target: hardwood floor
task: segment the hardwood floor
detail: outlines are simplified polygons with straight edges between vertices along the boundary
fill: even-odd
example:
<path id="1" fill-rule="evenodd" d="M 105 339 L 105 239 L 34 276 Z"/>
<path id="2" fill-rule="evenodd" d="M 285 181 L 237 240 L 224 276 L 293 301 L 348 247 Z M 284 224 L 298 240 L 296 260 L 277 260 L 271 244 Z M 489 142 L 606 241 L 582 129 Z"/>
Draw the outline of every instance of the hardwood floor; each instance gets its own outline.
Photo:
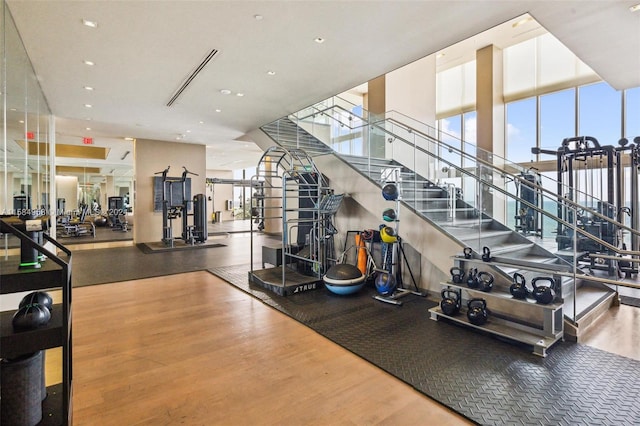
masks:
<path id="1" fill-rule="evenodd" d="M 458 425 L 471 423 L 414 390 L 409 386 L 297 322 L 206 272 L 197 272 L 141 280 L 78 288 L 74 290 L 74 425 L 230 425 L 257 424 L 304 425 L 373 424 L 411 425 L 420 424 Z"/>

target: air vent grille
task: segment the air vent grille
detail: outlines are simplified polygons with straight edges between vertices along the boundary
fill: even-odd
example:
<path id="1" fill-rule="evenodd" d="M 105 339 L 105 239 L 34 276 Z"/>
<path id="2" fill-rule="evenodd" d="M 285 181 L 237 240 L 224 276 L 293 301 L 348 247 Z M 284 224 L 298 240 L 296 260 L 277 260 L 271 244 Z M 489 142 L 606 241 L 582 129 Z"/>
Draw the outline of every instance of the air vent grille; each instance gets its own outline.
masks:
<path id="1" fill-rule="evenodd" d="M 212 49 L 205 57 L 202 61 L 194 70 L 185 80 L 181 86 L 176 90 L 170 99 L 166 106 L 170 107 L 174 103 L 193 80 L 204 68 L 219 52 L 217 49 Z"/>

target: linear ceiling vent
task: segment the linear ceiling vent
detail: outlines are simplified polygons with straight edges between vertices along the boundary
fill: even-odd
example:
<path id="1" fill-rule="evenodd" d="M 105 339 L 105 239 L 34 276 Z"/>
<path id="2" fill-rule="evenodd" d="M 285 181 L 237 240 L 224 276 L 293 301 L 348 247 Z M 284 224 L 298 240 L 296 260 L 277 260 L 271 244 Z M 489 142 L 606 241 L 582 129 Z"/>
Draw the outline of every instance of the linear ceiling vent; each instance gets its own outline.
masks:
<path id="1" fill-rule="evenodd" d="M 176 90 L 167 104 L 168 107 L 172 105 L 193 80 L 204 68 L 219 52 L 217 49 L 212 49 L 206 56 L 203 60 L 185 80 L 181 86 Z"/>

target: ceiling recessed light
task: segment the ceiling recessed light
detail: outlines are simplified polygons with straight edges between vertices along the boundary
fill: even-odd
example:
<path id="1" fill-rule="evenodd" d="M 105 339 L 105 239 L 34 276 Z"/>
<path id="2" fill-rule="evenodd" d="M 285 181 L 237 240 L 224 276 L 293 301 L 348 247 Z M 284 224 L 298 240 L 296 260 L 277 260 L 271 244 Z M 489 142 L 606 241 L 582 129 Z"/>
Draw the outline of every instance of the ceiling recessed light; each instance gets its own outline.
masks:
<path id="1" fill-rule="evenodd" d="M 224 95 L 228 95 L 231 94 L 231 90 L 226 89 L 222 89 L 221 91 L 220 89 L 220 93 Z"/>
<path id="2" fill-rule="evenodd" d="M 98 24 L 96 21 L 86 20 L 88 19 L 83 19 L 82 22 L 83 25 L 93 28 L 97 28 Z"/>
<path id="3" fill-rule="evenodd" d="M 190 133 L 192 131 L 190 130 L 186 130 L 186 133 Z"/>
<path id="4" fill-rule="evenodd" d="M 262 15 L 256 14 L 255 16 L 254 14 L 254 19 L 258 21 L 259 21 L 263 19 L 263 16 Z"/>
<path id="5" fill-rule="evenodd" d="M 135 139 L 131 137 L 124 137 L 124 140 L 127 141 L 132 141 Z"/>
<path id="6" fill-rule="evenodd" d="M 96 64 L 92 61 L 88 60 L 84 60 L 83 62 L 85 65 L 92 66 Z"/>
<path id="7" fill-rule="evenodd" d="M 94 89 L 93 87 L 89 86 L 84 86 L 84 89 L 88 91 L 93 91 Z"/>
<path id="8" fill-rule="evenodd" d="M 268 73 L 267 74 L 271 76 L 276 75 L 276 72 L 271 70 L 270 70 L 266 72 Z"/>
<path id="9" fill-rule="evenodd" d="M 83 105 L 87 108 L 92 108 L 92 105 L 90 104 L 85 104 Z"/>
<path id="10" fill-rule="evenodd" d="M 317 43 L 320 44 L 324 43 L 325 39 L 321 37 L 317 37 L 313 40 Z"/>
<path id="11" fill-rule="evenodd" d="M 215 109 L 215 112 L 219 113 L 220 111 L 221 113 L 221 109 Z"/>
<path id="12" fill-rule="evenodd" d="M 24 120 L 20 120 L 18 121 L 20 124 L 24 124 Z"/>
<path id="13" fill-rule="evenodd" d="M 93 130 L 89 127 L 84 128 L 88 131 L 89 131 Z"/>
<path id="14" fill-rule="evenodd" d="M 512 28 L 516 28 L 517 27 L 525 24 L 533 20 L 533 18 L 531 17 L 526 17 L 522 19 L 521 19 L 516 22 L 512 24 Z"/>
<path id="15" fill-rule="evenodd" d="M 241 97 L 245 96 L 244 95 L 243 93 L 237 93 L 236 96 Z"/>
<path id="16" fill-rule="evenodd" d="M 640 10 L 640 4 L 635 4 L 637 5 L 634 5 L 630 7 L 629 6 L 629 10 L 632 12 L 635 12 L 639 10 Z"/>
<path id="17" fill-rule="evenodd" d="M 204 124 L 204 121 L 199 121 L 199 124 Z"/>

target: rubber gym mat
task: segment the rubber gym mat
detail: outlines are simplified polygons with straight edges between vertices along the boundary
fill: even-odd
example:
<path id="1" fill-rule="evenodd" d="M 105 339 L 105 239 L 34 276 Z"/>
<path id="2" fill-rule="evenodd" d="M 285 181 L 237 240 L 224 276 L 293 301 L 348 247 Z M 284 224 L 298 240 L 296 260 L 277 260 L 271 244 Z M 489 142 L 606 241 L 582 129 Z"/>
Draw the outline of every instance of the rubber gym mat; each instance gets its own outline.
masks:
<path id="1" fill-rule="evenodd" d="M 640 307 L 640 299 L 632 297 L 621 295 L 620 296 L 620 303 L 622 304 L 631 306 L 636 307 Z"/>
<path id="2" fill-rule="evenodd" d="M 148 243 L 140 243 L 136 244 L 139 249 L 146 254 L 150 254 L 183 250 L 205 249 L 212 248 L 221 247 L 225 247 L 225 244 L 207 242 L 193 245 L 184 243 L 180 241 L 176 241 L 173 247 L 167 247 L 164 243 L 160 242 Z"/>
<path id="3" fill-rule="evenodd" d="M 640 424 L 640 362 L 580 344 L 559 342 L 550 349 L 546 358 L 533 355 L 530 348 L 501 340 L 446 321 L 431 321 L 428 310 L 439 301 L 415 296 L 406 296 L 402 307 L 385 304 L 374 300 L 375 290 L 366 286 L 359 294 L 344 297 L 335 295 L 324 289 L 283 297 L 248 283 L 248 266 L 212 267 L 211 272 L 242 290 L 249 293 L 414 387 L 419 391 L 479 424 L 498 425 L 621 425 Z"/>

